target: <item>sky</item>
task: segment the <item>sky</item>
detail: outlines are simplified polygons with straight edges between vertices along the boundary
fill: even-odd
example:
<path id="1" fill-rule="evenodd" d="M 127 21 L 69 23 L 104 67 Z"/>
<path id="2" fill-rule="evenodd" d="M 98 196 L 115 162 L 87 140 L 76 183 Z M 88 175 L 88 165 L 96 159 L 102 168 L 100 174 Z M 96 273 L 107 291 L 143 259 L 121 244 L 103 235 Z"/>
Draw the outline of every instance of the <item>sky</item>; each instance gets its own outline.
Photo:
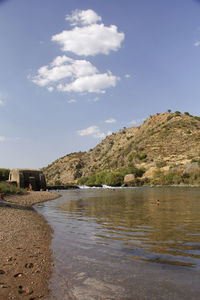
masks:
<path id="1" fill-rule="evenodd" d="M 150 115 L 166 112 L 168 110 L 186 112 L 199 116 L 200 110 L 200 0 L 59 0 L 0 0 L 0 168 L 40 168 L 71 152 L 86 151 L 92 148 L 108 135 L 125 127 L 138 126 Z"/>

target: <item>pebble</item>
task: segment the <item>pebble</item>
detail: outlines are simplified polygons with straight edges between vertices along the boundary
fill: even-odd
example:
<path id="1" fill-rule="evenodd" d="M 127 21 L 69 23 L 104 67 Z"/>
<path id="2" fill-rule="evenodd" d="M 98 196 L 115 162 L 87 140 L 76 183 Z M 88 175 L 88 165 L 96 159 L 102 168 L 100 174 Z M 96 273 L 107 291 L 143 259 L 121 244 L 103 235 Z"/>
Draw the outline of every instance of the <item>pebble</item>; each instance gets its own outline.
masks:
<path id="1" fill-rule="evenodd" d="M 14 275 L 15 279 L 17 277 L 22 277 L 23 273 L 18 273 Z"/>
<path id="2" fill-rule="evenodd" d="M 9 287 L 3 284 L 1 284 L 0 287 L 3 288 L 7 288 Z"/>

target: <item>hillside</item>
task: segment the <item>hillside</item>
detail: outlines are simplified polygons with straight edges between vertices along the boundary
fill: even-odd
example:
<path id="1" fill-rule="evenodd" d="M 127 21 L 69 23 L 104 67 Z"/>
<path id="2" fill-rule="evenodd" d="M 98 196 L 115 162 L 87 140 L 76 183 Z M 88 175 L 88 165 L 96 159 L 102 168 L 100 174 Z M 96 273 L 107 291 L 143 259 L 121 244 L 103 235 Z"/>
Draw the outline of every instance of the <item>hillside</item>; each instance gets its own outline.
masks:
<path id="1" fill-rule="evenodd" d="M 136 169 L 143 170 L 140 176 L 143 174 L 142 180 L 149 181 L 154 184 L 159 183 L 158 179 L 167 174 L 174 173 L 183 177 L 187 184 L 188 173 L 195 173 L 196 179 L 195 184 L 200 184 L 198 176 L 200 156 L 200 117 L 191 116 L 187 113 L 182 114 L 178 112 L 173 113 L 167 113 L 157 114 L 148 118 L 141 126 L 122 129 L 118 132 L 106 137 L 102 142 L 88 152 L 80 152 L 70 154 L 58 159 L 50 165 L 43 169 L 49 184 L 62 183 L 62 184 L 71 183 L 76 183 L 78 179 L 84 176 L 89 176 L 103 171 L 107 172 L 120 171 L 123 169 L 123 175 Z"/>

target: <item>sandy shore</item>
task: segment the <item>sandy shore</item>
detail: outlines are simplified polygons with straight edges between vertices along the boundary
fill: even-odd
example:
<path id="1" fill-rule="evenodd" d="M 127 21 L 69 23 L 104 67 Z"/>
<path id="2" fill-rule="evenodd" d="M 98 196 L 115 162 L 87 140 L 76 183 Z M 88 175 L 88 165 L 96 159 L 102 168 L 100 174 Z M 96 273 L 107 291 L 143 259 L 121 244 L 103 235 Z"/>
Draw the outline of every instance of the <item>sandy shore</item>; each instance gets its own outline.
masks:
<path id="1" fill-rule="evenodd" d="M 5 199 L 10 202 L 21 205 L 26 206 L 32 206 L 35 204 L 46 201 L 58 198 L 60 195 L 54 192 L 40 191 L 31 191 L 33 192 L 29 192 L 25 195 L 14 195 L 6 196 Z"/>
<path id="2" fill-rule="evenodd" d="M 31 206 L 34 204 L 44 201 L 54 199 L 58 197 L 57 193 L 43 192 L 33 192 L 22 196 L 14 196 L 4 197 L 10 202 L 0 202 L 0 272 L 0 299 L 27 299 L 31 300 L 38 299 L 44 299 L 48 294 L 48 282 L 51 272 L 52 263 L 50 245 L 52 232 L 51 228 L 44 218 L 35 211 Z"/>

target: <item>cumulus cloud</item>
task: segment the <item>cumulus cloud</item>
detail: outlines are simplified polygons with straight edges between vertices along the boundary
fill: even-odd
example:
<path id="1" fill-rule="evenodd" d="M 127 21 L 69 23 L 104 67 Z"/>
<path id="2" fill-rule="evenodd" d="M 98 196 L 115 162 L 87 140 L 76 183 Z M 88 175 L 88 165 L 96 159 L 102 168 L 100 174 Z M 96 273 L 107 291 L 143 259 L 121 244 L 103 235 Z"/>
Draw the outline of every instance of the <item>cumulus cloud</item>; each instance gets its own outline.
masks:
<path id="1" fill-rule="evenodd" d="M 57 82 L 63 79 L 68 78 L 76 78 L 81 77 L 86 75 L 90 75 L 95 73 L 99 71 L 88 61 L 84 60 L 76 60 L 71 58 L 64 55 L 65 56 L 59 56 L 54 59 L 49 65 L 42 66 L 38 71 L 38 74 L 32 78 L 32 81 L 36 84 L 40 86 L 46 86 L 54 82 Z"/>
<path id="2" fill-rule="evenodd" d="M 130 122 L 128 123 L 131 125 L 138 125 L 138 124 L 143 122 L 145 119 L 146 118 L 141 118 L 143 119 L 137 119 L 133 120 Z"/>
<path id="3" fill-rule="evenodd" d="M 29 76 L 33 83 L 46 88 L 50 93 L 55 89 L 62 92 L 93 93 L 105 93 L 106 89 L 110 87 L 115 87 L 120 78 L 114 75 L 109 71 L 100 73 L 98 69 L 89 61 L 84 59 L 75 59 L 63 54 L 62 56 L 57 56 L 50 64 L 40 67 L 35 76 Z M 112 51 L 117 51 L 121 46 L 124 36 L 124 32 L 118 32 L 117 26 L 114 25 L 106 26 L 101 22 L 101 18 L 97 13 L 90 9 L 86 10 L 76 10 L 70 15 L 66 15 L 66 20 L 70 22 L 72 26 L 77 26 L 70 30 L 66 30 L 53 36 L 52 37 L 52 41 L 59 43 L 62 47 L 62 51 L 71 52 L 77 55 L 85 56 L 101 54 L 108 54 Z"/>
<path id="4" fill-rule="evenodd" d="M 101 53 L 104 54 L 108 54 L 112 51 L 116 51 L 121 47 L 121 43 L 124 39 L 124 33 L 119 33 L 116 26 L 114 25 L 107 27 L 103 24 L 93 24 L 93 25 L 82 27 L 76 27 L 69 31 L 64 31 L 60 33 L 53 36 L 51 40 L 58 43 L 62 46 L 61 51 L 68 51 L 80 56 L 90 56 L 88 55 L 94 56 Z"/>
<path id="5" fill-rule="evenodd" d="M 90 9 L 86 10 L 82 10 L 84 11 L 78 10 L 73 11 L 71 15 L 67 15 L 65 19 L 70 22 L 71 26 L 82 25 L 88 25 L 96 23 L 102 20 L 101 15 L 100 17 L 97 13 Z"/>
<path id="6" fill-rule="evenodd" d="M 109 124 L 113 123 L 116 123 L 116 119 L 112 118 L 108 118 L 110 119 L 105 120 L 105 123 L 111 123 Z"/>
<path id="7" fill-rule="evenodd" d="M 94 125 L 92 126 L 91 126 L 85 129 L 81 130 L 78 131 L 78 135 L 82 136 L 86 136 L 89 135 L 95 138 L 103 138 L 101 139 L 105 138 L 106 135 L 102 132 L 100 130 L 98 126 Z"/>
<path id="8" fill-rule="evenodd" d="M 114 25 L 106 26 L 103 23 L 99 24 L 95 23 L 98 21 L 101 21 L 101 17 L 97 15 L 94 11 L 90 10 L 84 11 L 75 11 L 71 16 L 67 16 L 66 19 L 72 23 L 70 24 L 76 25 L 80 23 L 87 26 L 80 27 L 76 26 L 71 30 L 65 30 L 57 34 L 52 36 L 52 41 L 56 42 L 61 45 L 61 50 L 67 52 L 71 52 L 77 55 L 82 56 L 94 56 L 98 54 L 108 54 L 112 51 L 117 51 L 121 46 L 122 41 L 124 40 L 125 36 L 123 32 L 118 32 L 118 28 Z"/>
<path id="9" fill-rule="evenodd" d="M 5 103 L 4 102 L 1 98 L 0 100 L 0 106 L 4 106 Z"/>
<path id="10" fill-rule="evenodd" d="M 43 66 L 38 70 L 38 74 L 36 76 L 32 77 L 32 81 L 36 84 L 40 86 L 45 86 L 52 85 L 47 88 L 50 93 L 53 91 L 52 83 L 57 84 L 57 90 L 65 92 L 76 92 L 80 93 L 84 92 L 95 93 L 105 93 L 105 89 L 116 86 L 117 82 L 119 78 L 115 76 L 110 72 L 100 74 L 96 67 L 92 65 L 89 61 L 85 60 L 76 60 L 68 57 L 64 55 L 56 57 L 50 65 Z"/>
<path id="11" fill-rule="evenodd" d="M 116 86 L 117 80 L 118 82 L 118 77 L 111 75 L 113 74 L 107 73 L 103 73 L 105 74 L 94 74 L 90 76 L 83 76 L 78 78 L 74 81 L 69 84 L 64 85 L 60 84 L 57 89 L 61 91 L 72 92 L 76 92 L 81 93 L 85 92 L 94 93 L 105 93 L 105 89 L 107 88 Z"/>
<path id="12" fill-rule="evenodd" d="M 127 77 L 127 79 L 131 77 L 131 75 L 130 74 L 126 74 L 125 77 L 126 79 Z"/>

